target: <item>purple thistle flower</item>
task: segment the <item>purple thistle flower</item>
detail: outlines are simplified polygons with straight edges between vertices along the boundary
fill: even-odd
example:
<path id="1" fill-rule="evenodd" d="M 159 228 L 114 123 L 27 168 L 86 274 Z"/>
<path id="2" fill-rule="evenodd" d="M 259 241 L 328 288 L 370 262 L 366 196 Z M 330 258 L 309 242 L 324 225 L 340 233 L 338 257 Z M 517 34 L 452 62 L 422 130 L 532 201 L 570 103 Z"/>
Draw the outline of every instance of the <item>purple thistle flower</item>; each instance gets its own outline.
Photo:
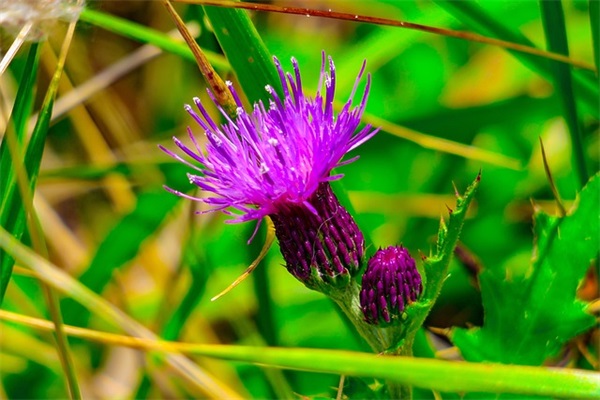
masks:
<path id="1" fill-rule="evenodd" d="M 352 109 L 352 100 L 367 63 L 363 64 L 350 97 L 337 117 L 333 110 L 336 77 L 334 64 L 330 56 L 328 71 L 324 52 L 317 94 L 314 99 L 304 96 L 299 68 L 296 60 L 292 59 L 294 75 L 284 73 L 278 59 L 274 59 L 283 87 L 284 99 L 280 98 L 271 86 L 265 87 L 272 97 L 268 109 L 260 102 L 255 104 L 251 114 L 245 111 L 239 98 L 230 82 L 228 86 L 238 105 L 237 116 L 233 121 L 218 104 L 217 106 L 227 122 L 219 126 L 210 117 L 198 98 L 193 99 L 201 114 L 199 115 L 187 104 L 186 110 L 202 128 L 208 140 L 205 146 L 206 155 L 189 127 L 188 133 L 195 148 L 191 150 L 175 137 L 174 142 L 183 152 L 202 165 L 198 166 L 189 163 L 171 151 L 161 147 L 168 154 L 194 168 L 199 174 L 189 174 L 190 182 L 211 194 L 206 198 L 192 198 L 216 207 L 210 211 L 221 210 L 236 217 L 229 221 L 233 223 L 260 219 L 266 215 L 275 214 L 290 204 L 303 205 L 309 209 L 314 208 L 308 201 L 321 183 L 342 178 L 341 174 L 330 176 L 332 169 L 355 161 L 358 157 L 340 162 L 346 154 L 371 138 L 377 132 L 369 124 L 355 134 L 366 105 L 370 82 L 369 75 L 363 96 L 359 105 Z M 174 194 L 191 197 L 169 188 Z M 227 208 L 237 209 L 239 213 L 233 214 Z"/>
<path id="2" fill-rule="evenodd" d="M 184 153 L 201 165 L 195 165 L 161 146 L 162 151 L 195 169 L 199 174 L 188 174 L 189 181 L 210 194 L 204 198 L 196 198 L 167 187 L 173 193 L 194 200 L 201 201 L 233 217 L 229 222 L 235 223 L 272 217 L 288 269 L 306 284 L 317 268 L 316 275 L 334 277 L 345 272 L 346 262 L 352 262 L 351 270 L 356 272 L 365 247 L 362 234 L 346 210 L 342 208 L 329 187 L 329 182 L 342 178 L 342 174 L 330 175 L 333 169 L 357 160 L 358 156 L 342 161 L 346 154 L 371 138 L 378 130 L 369 125 L 356 132 L 366 105 L 370 84 L 369 74 L 360 103 L 353 108 L 353 99 L 365 69 L 366 61 L 362 66 L 351 94 L 340 112 L 336 115 L 333 109 L 336 79 L 335 65 L 323 52 L 321 72 L 315 99 L 304 96 L 298 62 L 292 57 L 294 74 L 284 72 L 278 59 L 273 57 L 283 88 L 283 98 L 270 86 L 265 87 L 271 96 L 268 109 L 262 102 L 254 104 L 252 111 L 247 113 L 230 81 L 228 86 L 238 106 L 236 118 L 232 118 L 217 104 L 219 110 L 225 119 L 225 123 L 220 125 L 213 121 L 198 98 L 194 99 L 200 115 L 187 104 L 186 109 L 203 130 L 207 138 L 205 153 L 189 127 L 188 132 L 194 148 L 190 148 L 174 137 L 174 142 Z M 332 227 L 333 222 L 345 225 Z M 209 90 L 209 94 L 216 105 L 214 97 Z"/>
<path id="3" fill-rule="evenodd" d="M 412 302 L 416 301 L 422 292 L 422 281 L 414 260 L 403 246 L 391 246 L 384 249 L 380 249 L 369 259 L 367 268 L 362 278 L 362 286 L 360 294 L 360 302 L 362 311 L 366 321 L 371 324 L 391 325 L 398 321 L 406 306 Z"/>

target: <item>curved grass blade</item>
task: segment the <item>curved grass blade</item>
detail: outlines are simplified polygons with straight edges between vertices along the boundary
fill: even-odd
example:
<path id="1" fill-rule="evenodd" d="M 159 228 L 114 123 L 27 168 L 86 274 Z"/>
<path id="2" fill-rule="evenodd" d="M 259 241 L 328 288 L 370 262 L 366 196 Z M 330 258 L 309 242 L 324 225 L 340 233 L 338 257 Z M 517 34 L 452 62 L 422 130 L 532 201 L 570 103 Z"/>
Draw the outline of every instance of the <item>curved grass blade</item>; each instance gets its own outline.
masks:
<path id="1" fill-rule="evenodd" d="M 516 170 L 522 169 L 522 163 L 517 159 L 470 145 L 423 133 L 401 126 L 367 113 L 364 117 L 365 122 L 380 127 L 382 131 L 392 135 L 412 142 L 424 148 L 428 149 L 456 155 L 463 158 L 487 163 L 493 165 Z"/>
<path id="2" fill-rule="evenodd" d="M 185 40 L 194 55 L 197 64 L 201 72 L 211 89 L 213 95 L 217 103 L 233 118 L 236 116 L 237 104 L 228 86 L 216 72 L 200 47 L 196 42 L 179 15 L 171 4 L 169 0 L 162 0 L 163 4 L 171 16 L 180 33 Z"/>
<path id="3" fill-rule="evenodd" d="M 555 86 L 555 94 L 559 99 L 563 107 L 563 114 L 569 130 L 572 148 L 573 168 L 577 176 L 579 183 L 579 189 L 584 187 L 589 178 L 588 172 L 586 164 L 581 132 L 573 87 L 573 83 L 570 66 L 564 64 L 552 62 L 552 70 Z M 551 51 L 567 55 L 569 54 L 564 14 L 561 1 L 548 1 L 540 0 L 539 2 L 548 49 Z"/>
<path id="4" fill-rule="evenodd" d="M 483 43 L 521 52 L 531 55 L 559 61 L 593 71 L 595 68 L 587 63 L 571 59 L 560 54 L 548 52 L 537 48 L 531 45 L 526 45 L 505 40 L 488 37 L 470 32 L 459 31 L 441 28 L 409 22 L 377 17 L 365 16 L 328 10 L 317 10 L 305 7 L 282 6 L 267 4 L 258 4 L 250 2 L 223 0 L 176 0 L 179 2 L 185 3 L 209 5 L 227 8 L 257 10 L 297 15 L 315 16 L 323 18 L 335 19 L 370 23 L 379 25 L 401 27 L 440 35 Z"/>
<path id="5" fill-rule="evenodd" d="M 371 354 L 347 351 L 295 348 L 272 348 L 224 345 L 209 345 L 172 342 L 135 338 L 75 327 L 66 327 L 66 331 L 71 335 L 106 344 L 125 346 L 147 350 L 156 350 L 166 352 L 183 352 L 226 360 L 246 362 L 282 368 L 315 372 L 379 378 L 391 380 L 424 388 L 446 392 L 467 392 L 512 393 L 522 395 L 545 396 L 574 399 L 597 398 L 600 394 L 600 373 L 582 370 L 495 364 L 491 363 L 486 364 L 413 358 L 399 356 L 387 357 Z M 52 329 L 52 325 L 45 321 L 0 310 L 0 319 L 7 320 L 46 330 Z"/>
<path id="6" fill-rule="evenodd" d="M 266 221 L 267 227 L 267 236 L 262 248 L 260 252 L 257 257 L 243 273 L 233 282 L 229 286 L 223 290 L 218 294 L 211 298 L 211 301 L 215 301 L 233 289 L 247 278 L 256 268 L 265 256 L 269 250 L 275 238 L 275 233 L 274 226 L 269 217 Z"/>

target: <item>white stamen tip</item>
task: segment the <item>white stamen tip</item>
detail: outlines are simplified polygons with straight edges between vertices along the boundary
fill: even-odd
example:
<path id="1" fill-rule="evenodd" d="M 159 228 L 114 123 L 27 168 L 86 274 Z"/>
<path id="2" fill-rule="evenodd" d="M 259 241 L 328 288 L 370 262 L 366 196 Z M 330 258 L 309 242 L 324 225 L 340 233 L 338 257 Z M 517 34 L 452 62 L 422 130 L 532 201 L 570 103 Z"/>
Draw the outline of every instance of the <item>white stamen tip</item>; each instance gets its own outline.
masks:
<path id="1" fill-rule="evenodd" d="M 259 170 L 260 174 L 264 174 L 268 173 L 270 169 L 267 167 L 265 163 L 261 163 L 260 168 Z"/>

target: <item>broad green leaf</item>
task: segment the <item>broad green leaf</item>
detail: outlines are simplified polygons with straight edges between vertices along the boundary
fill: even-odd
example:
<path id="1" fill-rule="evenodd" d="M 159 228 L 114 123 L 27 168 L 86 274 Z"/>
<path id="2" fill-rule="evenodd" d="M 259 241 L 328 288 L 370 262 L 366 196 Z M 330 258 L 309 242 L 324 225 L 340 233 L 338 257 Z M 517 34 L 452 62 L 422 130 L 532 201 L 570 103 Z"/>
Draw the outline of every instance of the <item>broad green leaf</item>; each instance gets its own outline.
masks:
<path id="1" fill-rule="evenodd" d="M 541 365 L 547 357 L 556 353 L 566 341 L 594 326 L 595 318 L 585 312 L 586 304 L 576 298 L 576 289 L 590 266 L 591 261 L 598 256 L 600 239 L 600 215 L 598 207 L 600 200 L 600 175 L 596 174 L 581 192 L 577 209 L 564 218 L 555 218 L 538 211 L 534 216 L 536 243 L 531 269 L 526 276 L 513 276 L 502 268 L 488 268 L 481 273 L 479 278 L 485 312 L 485 321 L 483 327 L 468 330 L 457 328 L 453 330 L 451 338 L 466 359 L 472 361 L 489 361 L 529 365 Z"/>

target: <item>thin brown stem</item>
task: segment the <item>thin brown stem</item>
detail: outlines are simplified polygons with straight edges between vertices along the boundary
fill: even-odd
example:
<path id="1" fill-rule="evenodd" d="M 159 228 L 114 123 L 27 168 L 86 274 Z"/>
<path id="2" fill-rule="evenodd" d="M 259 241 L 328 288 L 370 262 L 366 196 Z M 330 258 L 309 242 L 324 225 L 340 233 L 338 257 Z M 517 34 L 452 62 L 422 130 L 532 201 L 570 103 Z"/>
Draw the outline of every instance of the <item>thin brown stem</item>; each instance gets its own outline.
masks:
<path id="1" fill-rule="evenodd" d="M 224 0 L 174 0 L 181 3 L 198 4 L 212 6 L 282 13 L 288 14 L 310 16 L 333 19 L 363 22 L 385 26 L 391 26 L 417 30 L 443 36 L 452 37 L 492 45 L 557 61 L 572 65 L 579 68 L 596 71 L 595 66 L 578 60 L 574 60 L 564 55 L 546 51 L 532 47 L 481 35 L 472 32 L 453 30 L 435 27 L 403 21 L 394 20 L 385 18 L 366 16 L 328 10 L 318 10 L 302 7 L 297 7 L 281 6 L 270 4 L 262 4 Z"/>

